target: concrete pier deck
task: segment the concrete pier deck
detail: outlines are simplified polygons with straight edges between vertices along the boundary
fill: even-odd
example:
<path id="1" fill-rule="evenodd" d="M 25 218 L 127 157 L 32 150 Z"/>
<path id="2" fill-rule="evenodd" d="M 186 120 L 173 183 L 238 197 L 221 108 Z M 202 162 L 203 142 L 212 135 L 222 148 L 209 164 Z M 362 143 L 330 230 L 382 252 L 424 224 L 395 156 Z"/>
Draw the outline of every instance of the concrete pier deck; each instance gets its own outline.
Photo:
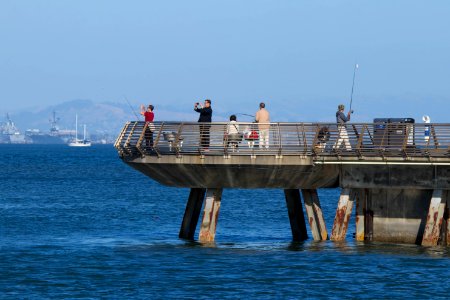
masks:
<path id="1" fill-rule="evenodd" d="M 238 123 L 240 135 L 227 134 L 227 123 L 209 123 L 155 122 L 153 132 L 149 132 L 149 125 L 144 122 L 137 121 L 126 123 L 115 144 L 120 156 L 124 162 L 164 185 L 191 188 L 196 196 L 189 196 L 187 211 L 197 211 L 206 198 L 205 210 L 216 223 L 222 188 L 284 188 L 294 239 L 304 239 L 307 235 L 302 224 L 307 219 L 314 239 L 327 239 L 328 235 L 322 216 L 316 189 L 342 187 L 342 195 L 337 201 L 336 217 L 330 238 L 334 240 L 345 239 L 348 221 L 352 214 L 353 202 L 356 202 L 357 240 L 413 243 L 427 245 L 450 244 L 449 200 L 447 195 L 450 188 L 450 124 L 407 124 L 403 123 L 347 124 L 344 130 L 335 124 L 315 123 L 270 123 L 268 148 L 260 146 L 259 138 L 254 139 L 250 132 L 259 133 L 258 125 L 253 123 Z M 204 229 L 199 237 L 206 236 L 208 241 L 214 240 L 216 225 L 212 232 Z M 189 220 L 183 220 L 183 224 L 191 229 L 198 218 L 194 217 Z M 308 218 L 304 218 L 300 194 L 294 190 L 301 190 Z M 154 145 L 149 145 L 149 134 L 153 135 Z M 188 236 L 179 235 L 185 238 L 192 238 L 191 231 Z M 207 126 L 207 130 L 200 130 L 200 126 Z M 206 138 L 210 143 L 202 145 Z M 189 203 L 197 207 L 193 210 Z M 216 202 L 216 209 L 211 208 Z"/>

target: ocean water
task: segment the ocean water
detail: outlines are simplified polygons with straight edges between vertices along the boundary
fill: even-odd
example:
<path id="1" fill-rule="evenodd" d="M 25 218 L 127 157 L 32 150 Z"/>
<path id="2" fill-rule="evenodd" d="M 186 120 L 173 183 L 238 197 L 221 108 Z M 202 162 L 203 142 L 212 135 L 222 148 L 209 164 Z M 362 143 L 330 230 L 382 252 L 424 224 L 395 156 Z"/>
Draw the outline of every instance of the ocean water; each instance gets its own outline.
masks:
<path id="1" fill-rule="evenodd" d="M 300 243 L 292 243 L 283 190 L 224 190 L 215 245 L 205 245 L 178 239 L 178 234 L 189 190 L 162 186 L 124 164 L 111 145 L 100 145 L 89 148 L 72 148 L 62 145 L 0 145 L 0 299 L 109 298 L 114 299 L 219 298 L 291 299 L 306 298 L 425 298 L 444 299 L 450 297 L 450 249 L 443 247 L 429 248 L 413 245 L 395 245 L 375 243 L 359 243 L 354 240 L 354 224 L 352 219 L 346 241 L 341 243 L 308 241 Z M 328 229 L 330 232 L 339 194 L 339 189 L 318 190 Z"/>

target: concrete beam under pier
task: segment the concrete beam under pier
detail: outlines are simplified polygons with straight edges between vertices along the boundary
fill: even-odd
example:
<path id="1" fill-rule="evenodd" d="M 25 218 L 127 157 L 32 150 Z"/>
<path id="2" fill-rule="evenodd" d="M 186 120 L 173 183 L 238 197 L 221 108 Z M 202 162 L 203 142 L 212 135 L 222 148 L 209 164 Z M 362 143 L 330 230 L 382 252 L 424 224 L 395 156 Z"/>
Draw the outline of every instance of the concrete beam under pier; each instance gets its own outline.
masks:
<path id="1" fill-rule="evenodd" d="M 181 157 L 171 156 L 164 156 L 160 158 L 154 156 L 124 158 L 125 162 L 137 170 L 166 186 L 195 188 L 272 188 L 289 189 L 338 187 L 339 165 L 314 165 L 313 159 L 296 156 L 287 156 L 279 158 L 273 155 L 250 157 L 252 156 L 231 156 L 227 158 L 220 156 L 206 156 L 202 158 L 198 156 L 186 156 Z"/>
<path id="2" fill-rule="evenodd" d="M 387 165 L 388 164 L 371 165 L 362 163 L 358 164 L 357 163 L 348 165 L 344 164 L 341 166 L 340 177 L 340 186 L 343 188 L 359 188 L 388 189 L 392 188 L 399 189 L 429 189 L 427 190 L 435 189 L 450 190 L 450 167 L 445 165 L 420 165 L 404 162 L 403 164 Z"/>

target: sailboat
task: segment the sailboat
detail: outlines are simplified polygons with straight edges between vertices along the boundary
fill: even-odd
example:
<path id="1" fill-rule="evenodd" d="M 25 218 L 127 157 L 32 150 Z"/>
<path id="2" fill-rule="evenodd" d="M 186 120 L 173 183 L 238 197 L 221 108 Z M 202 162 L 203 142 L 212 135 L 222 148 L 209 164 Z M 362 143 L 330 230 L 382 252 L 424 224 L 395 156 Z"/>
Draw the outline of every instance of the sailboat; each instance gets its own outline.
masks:
<path id="1" fill-rule="evenodd" d="M 91 142 L 87 140 L 86 139 L 86 126 L 84 123 L 84 130 L 83 139 L 78 139 L 78 117 L 76 114 L 76 124 L 75 137 L 74 141 L 70 142 L 68 145 L 72 147 L 87 147 L 91 146 Z"/>

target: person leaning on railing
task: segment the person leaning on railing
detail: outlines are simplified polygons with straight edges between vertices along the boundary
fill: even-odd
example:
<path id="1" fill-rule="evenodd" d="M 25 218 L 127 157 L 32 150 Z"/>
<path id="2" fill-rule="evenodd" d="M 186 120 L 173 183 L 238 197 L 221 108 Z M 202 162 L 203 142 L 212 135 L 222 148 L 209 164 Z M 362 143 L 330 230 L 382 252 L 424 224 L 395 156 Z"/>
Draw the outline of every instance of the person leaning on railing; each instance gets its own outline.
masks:
<path id="1" fill-rule="evenodd" d="M 146 130 L 145 134 L 146 146 L 153 146 L 153 132 L 155 131 L 155 127 L 153 123 L 154 118 L 154 114 L 153 109 L 154 111 L 154 106 L 150 104 L 145 111 L 145 107 L 142 103 L 141 107 L 141 111 L 140 114 L 144 116 L 145 121 L 147 124 Z"/>
<path id="2" fill-rule="evenodd" d="M 341 103 L 338 107 L 338 111 L 336 113 L 336 121 L 338 125 L 338 136 L 336 142 L 333 147 L 333 149 L 339 149 L 343 142 L 346 150 L 350 150 L 352 149 L 350 144 L 348 135 L 345 124 L 346 122 L 350 121 L 350 116 L 351 112 L 349 111 L 346 116 L 344 113 L 345 106 Z"/>
<path id="3" fill-rule="evenodd" d="M 195 103 L 194 108 L 194 110 L 200 114 L 198 121 L 200 123 L 211 123 L 212 121 L 212 115 L 211 100 L 207 98 L 204 102 L 204 106 L 202 106 L 199 102 Z M 201 124 L 200 127 L 200 144 L 204 149 L 208 149 L 210 142 L 210 126 L 212 125 L 206 124 Z"/>

